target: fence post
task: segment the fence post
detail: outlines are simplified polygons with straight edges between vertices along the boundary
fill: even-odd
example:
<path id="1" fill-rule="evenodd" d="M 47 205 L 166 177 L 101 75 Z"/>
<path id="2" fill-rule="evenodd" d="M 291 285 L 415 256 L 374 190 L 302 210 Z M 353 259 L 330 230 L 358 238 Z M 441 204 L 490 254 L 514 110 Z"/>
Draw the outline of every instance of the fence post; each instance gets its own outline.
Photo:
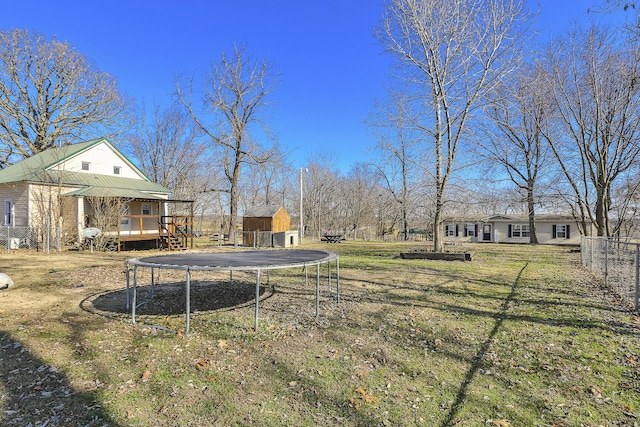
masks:
<path id="1" fill-rule="evenodd" d="M 637 313 L 640 309 L 640 244 L 636 244 L 636 263 L 635 291 L 635 295 L 634 308 Z"/>
<path id="2" fill-rule="evenodd" d="M 604 281 L 605 287 L 608 283 L 608 254 L 609 244 L 609 240 L 607 237 L 605 240 L 605 248 L 604 277 Z"/>

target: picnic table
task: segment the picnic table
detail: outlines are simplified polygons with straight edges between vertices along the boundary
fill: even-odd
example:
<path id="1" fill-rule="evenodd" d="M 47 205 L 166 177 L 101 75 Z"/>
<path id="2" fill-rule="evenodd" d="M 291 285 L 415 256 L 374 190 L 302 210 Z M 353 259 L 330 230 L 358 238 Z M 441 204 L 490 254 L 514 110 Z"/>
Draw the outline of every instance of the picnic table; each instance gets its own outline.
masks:
<path id="1" fill-rule="evenodd" d="M 344 236 L 344 234 L 323 234 L 321 241 L 324 241 L 328 243 L 338 243 L 344 240 L 346 240 Z"/>

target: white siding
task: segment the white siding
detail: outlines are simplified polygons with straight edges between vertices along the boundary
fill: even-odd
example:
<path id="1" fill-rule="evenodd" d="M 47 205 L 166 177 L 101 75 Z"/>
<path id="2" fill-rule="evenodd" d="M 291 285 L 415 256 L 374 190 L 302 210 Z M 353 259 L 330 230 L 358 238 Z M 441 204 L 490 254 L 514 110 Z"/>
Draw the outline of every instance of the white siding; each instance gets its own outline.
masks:
<path id="1" fill-rule="evenodd" d="M 581 241 L 581 235 L 575 222 L 558 221 L 557 223 L 544 223 L 536 224 L 539 243 L 548 244 L 567 245 L 579 245 Z M 569 238 L 553 238 L 553 225 L 569 225 L 570 229 Z"/>
<path id="2" fill-rule="evenodd" d="M 75 200 L 71 200 L 67 197 L 62 197 L 65 193 L 76 189 L 64 186 L 51 186 L 47 185 L 31 184 L 29 195 L 30 225 L 38 227 L 45 226 L 49 220 L 56 225 L 62 216 L 63 220 L 63 225 L 75 231 L 75 225 L 77 222 L 77 212 Z"/>
<path id="3" fill-rule="evenodd" d="M 512 238 L 508 238 L 508 223 L 493 223 L 493 232 L 495 237 L 497 231 L 498 243 L 513 242 L 524 243 L 528 243 L 528 238 L 518 238 L 516 239 Z"/>
<path id="4" fill-rule="evenodd" d="M 580 245 L 581 237 L 576 223 L 559 220 L 557 223 L 545 222 L 540 222 L 536 221 L 536 232 L 539 244 L 570 245 Z M 511 223 L 503 222 L 494 223 L 494 229 L 499 231 L 499 242 L 504 243 L 529 243 L 529 237 L 508 237 L 508 230 L 509 224 L 529 224 L 526 222 L 515 221 Z M 570 238 L 553 238 L 553 225 L 561 225 L 569 225 L 570 229 Z"/>
<path id="5" fill-rule="evenodd" d="M 568 245 L 579 245 L 581 240 L 581 236 L 578 225 L 570 219 L 564 218 L 551 219 L 539 218 L 536 222 L 536 231 L 539 244 Z M 458 225 L 458 237 L 446 236 L 445 240 L 450 241 L 473 242 L 496 242 L 497 236 L 497 243 L 508 243 L 529 244 L 530 237 L 509 237 L 509 226 L 514 224 L 523 225 L 528 225 L 528 221 L 523 221 L 515 218 L 511 221 L 504 219 L 486 222 L 492 227 L 491 237 L 490 240 L 483 240 L 483 226 L 486 224 L 482 222 L 477 223 L 478 229 L 478 238 L 474 237 L 464 236 L 464 229 L 470 222 L 461 221 L 454 223 L 450 221 L 444 222 L 451 227 Z M 560 225 L 569 226 L 569 238 L 553 236 L 553 227 Z"/>
<path id="6" fill-rule="evenodd" d="M 56 166 L 55 169 L 77 172 L 83 172 L 128 178 L 141 179 L 146 179 L 133 168 L 129 166 L 127 161 L 116 151 L 107 144 L 103 142 L 92 147 L 88 150 L 70 158 Z M 90 166 L 88 171 L 82 169 L 82 162 L 88 162 Z M 114 174 L 114 167 L 120 167 L 120 174 Z"/>
<path id="7" fill-rule="evenodd" d="M 4 219 L 6 214 L 5 209 L 5 200 L 11 200 L 13 208 L 12 226 L 29 226 L 29 217 L 28 213 L 29 207 L 28 184 L 21 182 L 18 183 L 4 184 L 0 186 L 0 225 L 4 225 Z"/>

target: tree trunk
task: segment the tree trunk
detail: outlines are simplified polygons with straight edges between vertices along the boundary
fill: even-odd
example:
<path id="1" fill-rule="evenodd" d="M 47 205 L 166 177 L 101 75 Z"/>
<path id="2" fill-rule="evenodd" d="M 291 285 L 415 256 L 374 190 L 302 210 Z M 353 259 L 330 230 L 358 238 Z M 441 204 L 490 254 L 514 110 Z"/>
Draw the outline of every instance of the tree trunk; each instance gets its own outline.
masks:
<path id="1" fill-rule="evenodd" d="M 232 176 L 230 194 L 230 212 L 229 235 L 229 242 L 233 241 L 235 247 L 238 243 L 237 234 L 238 201 L 240 170 L 241 167 L 239 155 L 240 154 L 236 153 L 235 161 Z"/>
<path id="2" fill-rule="evenodd" d="M 528 218 L 529 222 L 530 236 L 530 244 L 538 244 L 535 222 L 535 207 L 533 187 L 532 189 L 531 187 L 527 189 Z"/>
<path id="3" fill-rule="evenodd" d="M 443 194 L 441 182 L 437 182 L 436 197 L 433 230 L 433 244 L 434 252 L 442 252 L 444 248 L 443 235 L 444 234 L 442 213 L 443 207 Z"/>
<path id="4" fill-rule="evenodd" d="M 606 236 L 607 228 L 606 224 L 607 222 L 607 215 L 606 196 L 607 192 L 605 187 L 601 185 L 596 188 L 596 196 L 597 198 L 595 206 L 595 215 L 597 232 L 597 236 L 601 237 Z"/>

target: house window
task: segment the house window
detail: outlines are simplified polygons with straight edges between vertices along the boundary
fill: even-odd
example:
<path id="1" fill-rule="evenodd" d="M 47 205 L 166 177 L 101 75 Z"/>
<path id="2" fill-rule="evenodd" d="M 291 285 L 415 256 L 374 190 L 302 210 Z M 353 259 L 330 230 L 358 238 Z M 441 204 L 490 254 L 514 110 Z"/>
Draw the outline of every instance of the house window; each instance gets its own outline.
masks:
<path id="1" fill-rule="evenodd" d="M 129 203 L 123 203 L 121 206 L 121 217 L 120 221 L 121 225 L 125 225 L 129 224 L 129 222 L 130 208 Z"/>
<path id="2" fill-rule="evenodd" d="M 143 204 L 142 207 L 142 215 L 150 215 L 151 213 L 151 208 L 149 204 Z"/>
<path id="3" fill-rule="evenodd" d="M 5 201 L 5 208 L 4 225 L 8 225 L 6 226 L 12 225 L 12 211 L 13 205 L 12 200 L 8 199 L 6 200 Z"/>
<path id="4" fill-rule="evenodd" d="M 465 230 L 466 232 L 466 237 L 476 237 L 476 225 L 474 224 L 466 224 Z"/>
<path id="5" fill-rule="evenodd" d="M 552 230 L 554 239 L 569 239 L 570 237 L 570 226 L 566 224 L 560 224 L 556 225 L 553 225 Z"/>
<path id="6" fill-rule="evenodd" d="M 454 224 L 449 224 L 445 225 L 445 236 L 452 237 L 458 236 L 457 235 L 457 226 Z"/>
<path id="7" fill-rule="evenodd" d="M 90 162 L 82 161 L 81 164 L 81 169 L 84 171 L 89 171 L 91 163 Z"/>
<path id="8" fill-rule="evenodd" d="M 521 224 L 512 224 L 508 226 L 510 231 L 509 233 L 509 237 L 528 237 L 530 236 L 530 232 L 529 225 Z"/>
<path id="9" fill-rule="evenodd" d="M 120 166 L 114 166 L 113 171 L 114 175 L 120 175 L 122 170 L 122 167 Z"/>

